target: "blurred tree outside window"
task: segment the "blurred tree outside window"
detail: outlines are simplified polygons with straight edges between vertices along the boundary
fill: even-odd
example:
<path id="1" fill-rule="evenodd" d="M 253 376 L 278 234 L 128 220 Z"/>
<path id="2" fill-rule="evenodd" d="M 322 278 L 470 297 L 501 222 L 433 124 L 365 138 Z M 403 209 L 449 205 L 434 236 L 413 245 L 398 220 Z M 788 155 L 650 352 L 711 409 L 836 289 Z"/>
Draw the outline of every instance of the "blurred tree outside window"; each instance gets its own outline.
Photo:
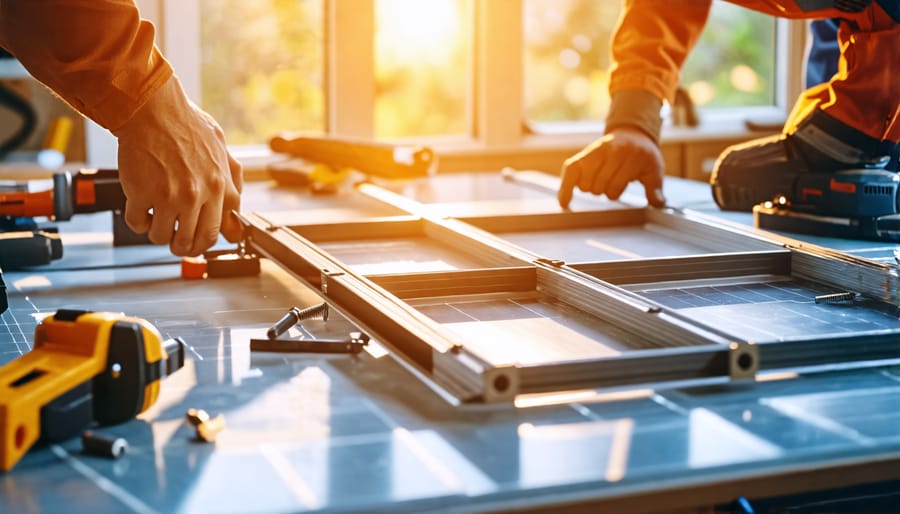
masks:
<path id="1" fill-rule="evenodd" d="M 450 135 L 469 134 L 468 111 L 471 78 L 472 24 L 470 0 L 376 0 L 375 9 L 375 137 L 382 138 L 413 136 Z"/>
<path id="2" fill-rule="evenodd" d="M 250 2 L 235 0 L 199 0 L 201 55 L 201 104 L 223 127 L 229 144 L 265 143 L 275 133 L 286 130 L 322 132 L 325 126 L 325 101 L 323 81 L 324 61 L 324 33 L 323 0 L 258 0 Z"/>
<path id="3" fill-rule="evenodd" d="M 598 121 L 605 118 L 609 105 L 608 87 L 610 62 L 609 43 L 621 10 L 621 2 L 586 0 L 524 0 L 524 70 L 525 114 L 527 122 Z M 699 42 L 690 55 L 682 71 L 682 84 L 687 88 L 696 104 L 702 107 L 738 107 L 774 104 L 775 34 L 775 18 L 718 0 L 713 5 L 711 15 Z"/>
<path id="4" fill-rule="evenodd" d="M 199 0 L 202 106 L 221 123 L 231 144 L 263 143 L 275 133 L 286 130 L 325 131 L 326 108 L 324 82 L 325 58 L 324 0 Z M 375 0 L 375 103 L 374 108 L 375 138 L 469 134 L 473 70 L 473 0 Z M 590 0 L 523 0 L 524 48 L 524 111 L 527 122 L 602 121 L 608 109 L 609 42 L 621 9 L 621 2 Z M 774 104 L 775 23 L 773 18 L 719 0 L 714 5 L 707 27 L 683 69 L 682 82 L 700 107 L 737 107 Z"/>
<path id="5" fill-rule="evenodd" d="M 603 120 L 609 105 L 608 92 L 609 42 L 621 9 L 621 1 L 571 0 L 523 0 L 524 32 L 524 94 L 526 120 L 543 122 L 589 120 Z"/>
<path id="6" fill-rule="evenodd" d="M 775 104 L 775 21 L 773 17 L 718 0 L 714 5 L 700 41 L 689 56 L 682 71 L 682 83 L 688 90 L 694 102 L 699 106 L 718 107 L 768 106 Z"/>

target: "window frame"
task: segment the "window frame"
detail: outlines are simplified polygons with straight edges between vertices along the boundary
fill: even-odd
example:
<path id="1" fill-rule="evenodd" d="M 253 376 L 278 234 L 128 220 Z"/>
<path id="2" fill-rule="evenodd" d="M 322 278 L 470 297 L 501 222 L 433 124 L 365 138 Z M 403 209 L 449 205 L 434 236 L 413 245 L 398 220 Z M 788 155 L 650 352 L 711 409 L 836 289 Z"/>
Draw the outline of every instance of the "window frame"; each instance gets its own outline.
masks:
<path id="1" fill-rule="evenodd" d="M 429 144 L 440 154 L 442 169 L 483 169 L 486 164 L 509 162 L 502 159 L 514 155 L 518 163 L 534 157 L 570 153 L 602 134 L 602 121 L 559 123 L 548 132 L 526 133 L 523 102 L 523 59 L 510 59 L 510 55 L 523 55 L 523 23 L 513 24 L 508 20 L 523 20 L 523 0 L 470 0 L 474 39 L 468 113 L 469 135 L 415 138 L 417 142 Z M 375 0 L 321 0 L 324 4 L 325 41 L 326 134 L 367 140 L 374 138 L 375 76 L 374 40 L 375 36 Z M 806 38 L 806 21 L 778 19 L 776 23 L 775 101 L 773 106 L 751 107 L 715 115 L 716 131 L 663 126 L 663 142 L 720 139 L 750 134 L 743 124 L 748 115 L 772 120 L 785 117 L 802 89 Z M 174 0 L 136 0 L 143 15 L 157 26 L 157 42 L 179 76 L 188 95 L 200 103 L 199 2 Z M 265 141 L 258 145 L 236 148 L 237 153 L 248 157 L 266 150 Z"/>

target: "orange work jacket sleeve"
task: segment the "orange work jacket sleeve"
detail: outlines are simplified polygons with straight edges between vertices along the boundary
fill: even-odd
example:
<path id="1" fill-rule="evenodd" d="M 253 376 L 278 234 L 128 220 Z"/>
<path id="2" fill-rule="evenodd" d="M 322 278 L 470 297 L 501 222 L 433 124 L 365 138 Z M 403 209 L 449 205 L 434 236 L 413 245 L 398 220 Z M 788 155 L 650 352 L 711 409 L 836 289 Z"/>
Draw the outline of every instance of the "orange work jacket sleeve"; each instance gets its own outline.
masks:
<path id="1" fill-rule="evenodd" d="M 627 0 L 612 40 L 612 65 L 609 90 L 611 94 L 624 89 L 639 89 L 649 92 L 661 100 L 672 100 L 680 78 L 680 70 L 687 56 L 696 43 L 705 25 L 711 5 L 711 0 Z"/>
<path id="2" fill-rule="evenodd" d="M 661 123 L 658 113 L 663 101 L 672 100 L 680 79 L 680 70 L 685 60 L 699 38 L 708 17 L 712 0 L 627 0 L 612 38 L 611 51 L 612 63 L 609 90 L 612 100 L 610 111 L 607 117 L 607 131 L 621 125 L 630 125 L 641 129 L 657 140 Z"/>
<path id="3" fill-rule="evenodd" d="M 814 110 L 822 110 L 843 123 L 875 139 L 896 142 L 900 135 L 900 105 L 895 84 L 900 64 L 900 27 L 895 17 L 899 15 L 898 0 L 884 0 L 877 2 L 800 2 L 796 0 L 728 0 L 732 3 L 775 16 L 797 19 L 840 18 L 844 20 L 838 33 L 841 55 L 838 72 L 829 82 L 806 90 L 798 100 L 784 128 L 789 135 Z M 612 42 L 612 66 L 610 82 L 611 105 L 606 127 L 607 132 L 623 125 L 637 127 L 658 140 L 661 123 L 658 112 L 663 100 L 671 100 L 680 78 L 679 71 L 687 55 L 696 43 L 708 17 L 711 0 L 627 0 Z"/>
<path id="4" fill-rule="evenodd" d="M 109 130 L 116 130 L 126 123 L 157 89 L 173 75 L 172 68 L 154 45 L 154 26 L 141 18 L 133 0 L 0 0 L 0 44 L 17 58 L 33 76 L 51 89 L 77 110 Z"/>

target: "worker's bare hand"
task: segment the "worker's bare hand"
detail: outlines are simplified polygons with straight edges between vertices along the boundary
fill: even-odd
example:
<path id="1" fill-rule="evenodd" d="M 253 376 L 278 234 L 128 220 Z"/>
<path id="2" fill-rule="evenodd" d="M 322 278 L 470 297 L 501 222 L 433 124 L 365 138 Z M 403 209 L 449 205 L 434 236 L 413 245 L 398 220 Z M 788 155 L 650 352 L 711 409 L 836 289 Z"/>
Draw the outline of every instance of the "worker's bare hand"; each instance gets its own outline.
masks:
<path id="1" fill-rule="evenodd" d="M 238 241 L 242 227 L 231 211 L 239 209 L 242 184 L 242 167 L 227 151 L 222 129 L 211 117 L 187 99 L 176 77 L 172 77 L 121 129 L 114 131 L 119 140 L 118 158 L 120 179 L 126 198 L 125 219 L 130 228 L 139 233 L 147 232 L 151 243 L 169 244 L 173 254 L 181 256 L 200 254 L 215 243 L 220 232 L 231 241 Z"/>
<path id="2" fill-rule="evenodd" d="M 558 195 L 559 204 L 564 208 L 568 207 L 576 185 L 582 192 L 589 192 L 599 195 L 604 194 L 612 200 L 617 200 L 630 182 L 636 180 L 643 184 L 648 202 L 654 206 L 661 207 L 665 205 L 665 199 L 662 192 L 662 184 L 664 173 L 664 164 L 659 146 L 642 131 L 627 127 L 620 127 L 598 139 L 565 161 L 562 172 L 562 180 Z"/>

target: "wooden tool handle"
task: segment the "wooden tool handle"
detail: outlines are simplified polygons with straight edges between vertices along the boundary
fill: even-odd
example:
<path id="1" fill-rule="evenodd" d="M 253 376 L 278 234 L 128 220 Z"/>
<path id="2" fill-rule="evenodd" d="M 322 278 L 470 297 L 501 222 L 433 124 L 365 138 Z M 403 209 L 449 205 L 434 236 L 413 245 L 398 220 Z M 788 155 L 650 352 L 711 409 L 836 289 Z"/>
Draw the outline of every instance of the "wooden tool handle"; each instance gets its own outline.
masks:
<path id="1" fill-rule="evenodd" d="M 428 147 L 409 145 L 398 145 L 284 133 L 276 136 L 270 140 L 270 147 L 274 152 L 284 153 L 337 168 L 348 167 L 374 176 L 391 179 L 407 179 L 428 176 L 434 172 L 436 161 L 434 152 Z"/>

